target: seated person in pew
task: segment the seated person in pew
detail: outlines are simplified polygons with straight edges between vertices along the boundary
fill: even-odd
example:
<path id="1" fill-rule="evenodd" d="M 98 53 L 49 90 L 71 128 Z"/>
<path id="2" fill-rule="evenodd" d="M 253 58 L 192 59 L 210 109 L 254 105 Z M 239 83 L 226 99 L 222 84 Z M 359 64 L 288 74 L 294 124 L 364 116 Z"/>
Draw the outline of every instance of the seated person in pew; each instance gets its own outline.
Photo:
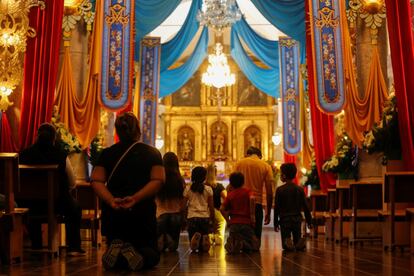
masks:
<path id="1" fill-rule="evenodd" d="M 2 194 L 0 194 L 0 210 L 4 210 L 5 208 L 6 203 L 5 200 L 6 200 L 4 195 Z M 15 208 L 17 207 L 16 201 L 14 204 Z"/>
<path id="2" fill-rule="evenodd" d="M 69 256 L 84 255 L 85 251 L 81 247 L 80 227 L 82 214 L 81 209 L 78 203 L 72 196 L 70 192 L 75 188 L 75 177 L 69 160 L 64 152 L 55 144 L 56 140 L 56 130 L 54 126 L 48 123 L 44 123 L 38 128 L 37 139 L 35 143 L 21 152 L 19 158 L 21 164 L 35 165 L 58 164 L 60 189 L 59 187 L 60 194 L 56 206 L 56 212 L 64 217 L 66 232 L 67 243 L 68 247 L 67 252 Z M 41 224 L 35 221 L 29 221 L 28 229 L 33 248 L 38 249 L 42 248 Z M 34 215 L 47 213 L 47 203 L 41 204 L 38 202 L 27 202 L 20 205 L 29 208 L 29 219 L 31 214 Z"/>
<path id="3" fill-rule="evenodd" d="M 280 166 L 281 174 L 280 178 L 285 184 L 277 188 L 275 195 L 274 222 L 274 226 L 276 233 L 281 229 L 282 248 L 287 251 L 298 250 L 303 250 L 306 248 L 305 241 L 301 236 L 301 226 L 302 218 L 301 211 L 304 211 L 308 228 L 312 228 L 312 219 L 311 214 L 307 205 L 304 190 L 293 182 L 296 176 L 297 170 L 296 165 L 292 163 L 285 163 Z M 292 245 L 291 235 L 293 235 L 293 243 Z"/>
<path id="4" fill-rule="evenodd" d="M 165 173 L 160 152 L 152 146 L 139 142 L 141 135 L 138 120 L 134 114 L 129 111 L 116 117 L 115 128 L 120 141 L 110 147 L 104 149 L 101 154 L 96 165 L 92 171 L 91 184 L 97 194 L 102 200 L 102 235 L 106 236 L 107 249 L 102 257 L 102 263 L 106 269 L 129 269 L 135 271 L 153 267 L 159 263 L 160 257 L 157 246 L 157 228 L 155 196 L 165 182 Z"/>

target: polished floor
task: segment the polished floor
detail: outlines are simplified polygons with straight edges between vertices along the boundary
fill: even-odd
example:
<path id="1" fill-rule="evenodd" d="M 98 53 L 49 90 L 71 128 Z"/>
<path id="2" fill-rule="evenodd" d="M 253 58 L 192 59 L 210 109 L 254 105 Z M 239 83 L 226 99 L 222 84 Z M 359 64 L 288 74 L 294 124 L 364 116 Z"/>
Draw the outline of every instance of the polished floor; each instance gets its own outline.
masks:
<path id="1" fill-rule="evenodd" d="M 181 239 L 181 244 L 177 252 L 163 254 L 159 265 L 153 269 L 137 273 L 139 275 L 241 275 L 328 275 L 332 276 L 341 275 L 414 275 L 414 255 L 406 251 L 384 252 L 380 244 L 366 244 L 354 248 L 344 244 L 340 245 L 325 241 L 323 235 L 316 239 L 308 239 L 306 252 L 290 253 L 282 253 L 281 248 L 280 235 L 272 231 L 271 227 L 265 227 L 262 240 L 262 250 L 258 253 L 252 254 L 226 255 L 223 247 L 217 246 L 211 249 L 209 253 L 199 254 L 189 252 L 187 237 L 183 232 Z M 0 275 L 133 275 L 133 273 L 121 271 L 109 272 L 104 270 L 101 265 L 101 256 L 104 248 L 96 249 L 88 247 L 88 241 L 84 245 L 88 255 L 81 257 L 67 257 L 63 254 L 58 258 L 53 259 L 47 256 L 30 253 L 26 253 L 24 263 L 9 266 L 0 266 Z"/>

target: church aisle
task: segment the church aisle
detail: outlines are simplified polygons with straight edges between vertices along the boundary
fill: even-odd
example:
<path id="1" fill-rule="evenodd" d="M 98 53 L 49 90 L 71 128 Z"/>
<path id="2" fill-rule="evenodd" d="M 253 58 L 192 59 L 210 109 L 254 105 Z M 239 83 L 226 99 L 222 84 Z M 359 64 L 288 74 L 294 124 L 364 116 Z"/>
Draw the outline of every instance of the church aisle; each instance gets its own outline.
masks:
<path id="1" fill-rule="evenodd" d="M 396 275 L 400 276 L 411 275 L 414 270 L 414 256 L 408 252 L 402 253 L 398 251 L 393 253 L 383 252 L 382 247 L 379 243 L 372 244 L 368 243 L 354 248 L 344 244 L 340 245 L 325 241 L 323 236 L 316 240 L 308 239 L 306 252 L 300 253 L 282 253 L 279 235 L 274 233 L 271 227 L 264 227 L 261 253 L 251 254 L 226 255 L 223 247 L 216 247 L 210 250 L 209 254 L 190 254 L 186 233 L 181 236 L 182 242 L 177 252 L 163 254 L 159 265 L 154 269 L 138 273 L 140 275 L 201 275 L 205 276 L 214 275 L 238 275 L 242 276 L 265 275 L 381 275 Z M 107 272 L 102 268 L 101 263 L 102 248 L 98 250 L 91 248 L 87 248 L 87 255 L 83 257 L 67 257 L 63 255 L 59 258 L 55 259 L 27 253 L 25 261 L 21 264 L 14 265 L 9 267 L 0 266 L 0 275 L 119 275 L 135 275 L 132 273 L 119 271 Z"/>

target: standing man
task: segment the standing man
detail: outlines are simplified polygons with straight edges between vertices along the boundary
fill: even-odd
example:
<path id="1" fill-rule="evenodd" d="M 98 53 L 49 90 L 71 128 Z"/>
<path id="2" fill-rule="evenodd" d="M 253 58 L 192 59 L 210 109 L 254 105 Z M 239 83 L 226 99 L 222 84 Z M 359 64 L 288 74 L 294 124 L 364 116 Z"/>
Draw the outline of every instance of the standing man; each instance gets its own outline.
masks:
<path id="1" fill-rule="evenodd" d="M 260 242 L 261 238 L 263 219 L 263 208 L 262 204 L 263 194 L 263 185 L 266 189 L 266 202 L 267 204 L 265 212 L 264 224 L 266 225 L 270 223 L 270 216 L 272 205 L 272 196 L 273 174 L 271 166 L 261 159 L 262 155 L 260 149 L 251 146 L 247 150 L 246 154 L 247 156 L 235 164 L 235 171 L 241 172 L 245 178 L 245 182 L 243 187 L 248 189 L 252 192 L 255 202 L 255 234 Z"/>

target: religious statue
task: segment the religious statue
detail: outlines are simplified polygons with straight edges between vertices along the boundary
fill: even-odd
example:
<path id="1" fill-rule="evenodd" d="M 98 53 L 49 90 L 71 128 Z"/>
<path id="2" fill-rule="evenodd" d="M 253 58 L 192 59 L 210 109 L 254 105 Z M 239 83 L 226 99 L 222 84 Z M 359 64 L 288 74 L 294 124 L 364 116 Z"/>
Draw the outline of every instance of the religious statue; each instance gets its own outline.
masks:
<path id="1" fill-rule="evenodd" d="M 224 154 L 224 148 L 225 138 L 222 132 L 218 129 L 218 131 L 214 136 L 213 138 L 214 154 L 220 155 L 218 154 Z"/>
<path id="2" fill-rule="evenodd" d="M 259 147 L 257 141 L 258 143 L 258 140 L 255 133 L 250 133 L 250 137 L 248 138 L 249 144 L 249 146 L 256 147 L 258 148 Z"/>
<path id="3" fill-rule="evenodd" d="M 244 145 L 245 151 L 250 147 L 255 147 L 260 149 L 261 147 L 261 132 L 259 128 L 255 126 L 251 126 L 247 128 L 244 133 Z"/>
<path id="4" fill-rule="evenodd" d="M 181 155 L 183 160 L 191 160 L 192 158 L 192 152 L 193 148 L 191 140 L 189 137 L 187 132 L 184 132 L 182 140 L 182 153 Z"/>

